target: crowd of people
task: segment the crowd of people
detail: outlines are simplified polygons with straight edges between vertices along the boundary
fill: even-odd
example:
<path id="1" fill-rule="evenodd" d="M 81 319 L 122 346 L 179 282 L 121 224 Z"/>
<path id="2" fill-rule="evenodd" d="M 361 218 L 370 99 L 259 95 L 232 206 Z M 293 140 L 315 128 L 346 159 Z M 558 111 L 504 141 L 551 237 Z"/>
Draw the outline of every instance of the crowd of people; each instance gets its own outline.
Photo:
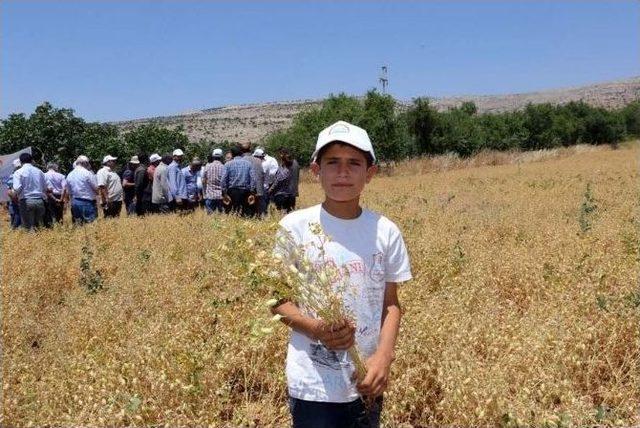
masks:
<path id="1" fill-rule="evenodd" d="M 102 160 L 102 166 L 96 173 L 92 169 L 90 159 L 83 155 L 79 155 L 67 177 L 60 173 L 57 163 L 48 163 L 46 172 L 33 165 L 32 154 L 24 153 L 13 162 L 14 171 L 6 182 L 9 199 L 8 205 L 11 227 L 32 230 L 39 227 L 49 227 L 62 220 L 66 207 L 70 207 L 73 224 L 91 223 L 97 219 L 100 207 L 105 218 L 120 216 L 124 210 L 127 214 L 140 216 L 181 211 L 192 211 L 201 207 L 208 213 L 232 213 L 246 217 L 261 217 L 267 213 L 269 204 L 273 203 L 278 210 L 289 212 L 295 208 L 298 193 L 299 165 L 287 149 L 281 149 L 277 159 L 268 155 L 261 146 L 253 150 L 248 142 L 233 147 L 226 154 L 219 147 L 213 150 L 205 164 L 197 157 L 192 158 L 188 165 L 184 165 L 184 153 L 179 147 L 170 154 L 160 155 L 155 153 L 150 156 L 142 154 L 131 157 L 120 176 L 116 171 L 118 158 L 107 154 Z"/>

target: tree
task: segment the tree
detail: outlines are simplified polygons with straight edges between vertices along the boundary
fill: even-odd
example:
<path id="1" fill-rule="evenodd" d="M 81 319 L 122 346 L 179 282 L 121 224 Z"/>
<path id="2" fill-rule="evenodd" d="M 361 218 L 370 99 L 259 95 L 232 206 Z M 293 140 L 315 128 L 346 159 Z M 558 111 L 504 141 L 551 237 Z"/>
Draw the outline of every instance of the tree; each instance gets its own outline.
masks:
<path id="1" fill-rule="evenodd" d="M 366 95 L 364 102 L 364 107 L 362 118 L 357 121 L 357 125 L 365 129 L 372 141 L 377 158 L 381 160 L 396 160 L 406 156 L 407 149 L 406 144 L 408 137 L 395 113 L 396 101 L 389 95 L 382 95 L 371 89 Z"/>
<path id="2" fill-rule="evenodd" d="M 123 148 L 118 139 L 118 131 L 114 126 L 100 123 L 87 123 L 81 118 L 75 116 L 73 109 L 62 109 L 54 108 L 49 102 L 44 102 L 27 118 L 22 114 L 12 114 L 0 124 L 0 152 L 9 153 L 28 146 L 32 147 L 36 153 L 35 159 L 42 162 L 47 161 L 56 161 L 63 171 L 67 171 L 77 156 L 81 154 L 87 154 L 95 159 L 101 159 L 107 150 L 113 150 L 113 153 L 124 153 Z"/>
<path id="3" fill-rule="evenodd" d="M 123 136 L 128 153 L 149 155 L 153 153 L 160 153 L 158 154 L 170 153 L 177 148 L 186 149 L 189 143 L 188 138 L 184 132 L 182 125 L 172 129 L 158 126 L 157 124 L 153 123 L 139 126 L 134 129 L 126 132 Z M 188 154 L 194 155 L 196 153 L 187 153 Z"/>
<path id="4" fill-rule="evenodd" d="M 406 114 L 406 122 L 409 134 L 414 137 L 417 148 L 420 154 L 431 153 L 437 153 L 438 151 L 433 145 L 433 132 L 436 126 L 438 112 L 431 107 L 427 98 L 420 97 L 413 100 L 413 104 Z"/>
<path id="5" fill-rule="evenodd" d="M 311 161 L 311 157 L 315 148 L 317 136 L 322 129 L 339 120 L 344 120 L 356 124 L 363 115 L 363 107 L 361 102 L 354 97 L 343 94 L 329 96 L 323 103 L 321 107 L 301 112 L 294 117 L 292 125 L 287 129 L 276 131 L 265 138 L 264 142 L 268 153 L 275 153 L 281 148 L 288 148 L 298 160 L 301 165 L 308 165 Z"/>

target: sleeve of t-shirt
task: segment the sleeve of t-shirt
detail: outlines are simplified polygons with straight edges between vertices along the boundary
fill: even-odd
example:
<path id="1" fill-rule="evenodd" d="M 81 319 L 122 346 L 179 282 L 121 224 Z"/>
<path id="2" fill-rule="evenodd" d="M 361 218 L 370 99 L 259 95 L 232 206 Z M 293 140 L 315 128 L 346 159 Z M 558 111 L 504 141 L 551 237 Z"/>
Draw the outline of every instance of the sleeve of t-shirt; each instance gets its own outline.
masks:
<path id="1" fill-rule="evenodd" d="M 293 218 L 290 216 L 285 216 L 279 223 L 279 228 L 276 234 L 276 239 L 273 254 L 282 256 L 286 264 L 290 264 L 297 265 L 299 255 L 297 254 L 301 240 L 300 234 L 296 224 L 290 220 Z"/>
<path id="2" fill-rule="evenodd" d="M 412 279 L 409 257 L 401 232 L 394 224 L 390 229 L 389 238 L 389 244 L 385 259 L 385 282 L 404 282 Z"/>

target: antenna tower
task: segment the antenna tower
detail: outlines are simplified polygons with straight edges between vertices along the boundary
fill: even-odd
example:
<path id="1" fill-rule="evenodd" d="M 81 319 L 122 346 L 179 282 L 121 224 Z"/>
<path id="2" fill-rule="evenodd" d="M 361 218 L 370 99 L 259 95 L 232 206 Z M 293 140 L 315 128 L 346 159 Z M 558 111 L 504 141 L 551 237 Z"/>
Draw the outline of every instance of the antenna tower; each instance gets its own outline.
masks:
<path id="1" fill-rule="evenodd" d="M 388 77 L 388 67 L 385 65 L 381 67 L 381 74 L 379 78 L 379 81 L 382 85 L 382 94 L 386 94 L 388 83 L 389 82 Z"/>

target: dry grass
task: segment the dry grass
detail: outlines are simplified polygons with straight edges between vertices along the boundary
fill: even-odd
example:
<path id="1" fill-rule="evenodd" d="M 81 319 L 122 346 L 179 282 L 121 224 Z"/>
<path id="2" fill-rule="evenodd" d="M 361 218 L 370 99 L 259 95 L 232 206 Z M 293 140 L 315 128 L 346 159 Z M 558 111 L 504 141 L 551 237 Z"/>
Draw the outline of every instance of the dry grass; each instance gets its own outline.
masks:
<path id="1" fill-rule="evenodd" d="M 506 426 L 631 425 L 640 423 L 640 290 L 636 279 L 639 256 L 637 171 L 638 144 L 615 150 L 582 151 L 531 163 L 519 162 L 377 178 L 365 191 L 364 204 L 385 214 L 401 226 L 411 255 L 415 279 L 400 290 L 405 312 L 392 381 L 385 403 L 384 420 L 388 426 L 436 426 L 501 425 Z M 264 222 L 196 215 L 102 221 L 82 229 L 61 228 L 32 235 L 2 228 L 2 264 L 3 426 L 50 425 L 287 426 L 288 420 L 284 374 L 286 331 L 282 327 L 269 337 L 257 335 L 255 326 L 270 316 L 263 304 L 267 297 L 251 268 L 256 253 L 271 251 L 274 219 Z M 314 184 L 303 185 L 301 205 L 319 202 L 322 194 Z M 89 294 L 80 268 L 83 257 L 88 280 L 102 282 L 104 288 Z M 595 207 L 585 208 L 588 182 Z M 412 172 L 424 171 L 419 161 Z"/>

